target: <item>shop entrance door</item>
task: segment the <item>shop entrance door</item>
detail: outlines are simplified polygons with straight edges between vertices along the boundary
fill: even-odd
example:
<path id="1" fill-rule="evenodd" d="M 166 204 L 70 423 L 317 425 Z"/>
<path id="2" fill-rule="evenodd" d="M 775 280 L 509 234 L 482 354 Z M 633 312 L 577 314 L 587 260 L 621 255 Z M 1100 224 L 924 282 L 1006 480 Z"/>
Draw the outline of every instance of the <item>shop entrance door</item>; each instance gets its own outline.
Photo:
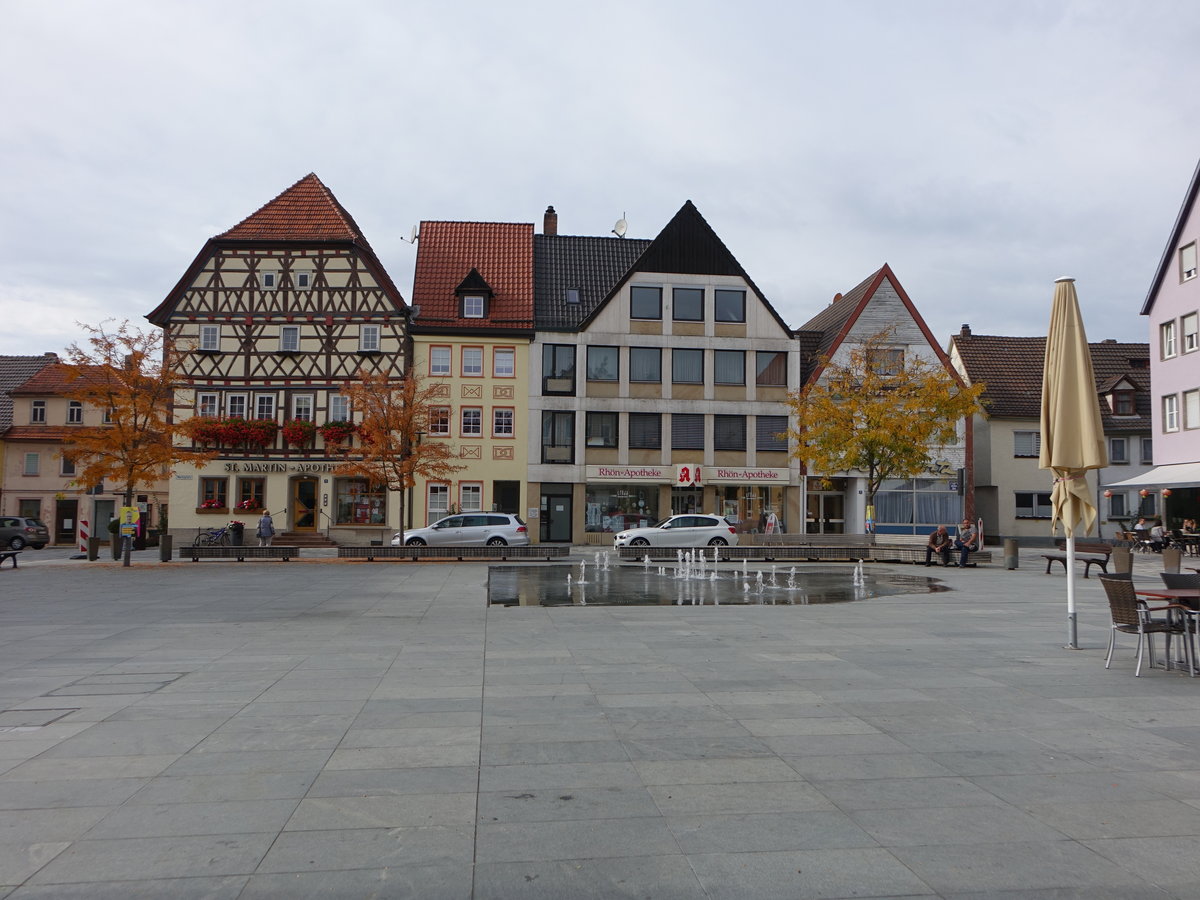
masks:
<path id="1" fill-rule="evenodd" d="M 845 499 L 843 493 L 810 492 L 807 496 L 806 523 L 806 534 L 843 534 L 845 529 Z"/>
<path id="2" fill-rule="evenodd" d="M 318 482 L 316 478 L 297 478 L 292 481 L 291 512 L 291 529 L 295 531 L 311 532 L 317 530 L 317 492 Z"/>
<path id="3" fill-rule="evenodd" d="M 73 499 L 56 501 L 55 518 L 53 537 L 56 544 L 72 544 L 75 539 L 77 525 L 78 499 Z"/>
<path id="4" fill-rule="evenodd" d="M 539 533 L 540 541 L 544 543 L 569 543 L 572 538 L 572 495 L 568 484 L 565 491 L 557 491 L 543 487 L 540 504 L 540 526 Z"/>

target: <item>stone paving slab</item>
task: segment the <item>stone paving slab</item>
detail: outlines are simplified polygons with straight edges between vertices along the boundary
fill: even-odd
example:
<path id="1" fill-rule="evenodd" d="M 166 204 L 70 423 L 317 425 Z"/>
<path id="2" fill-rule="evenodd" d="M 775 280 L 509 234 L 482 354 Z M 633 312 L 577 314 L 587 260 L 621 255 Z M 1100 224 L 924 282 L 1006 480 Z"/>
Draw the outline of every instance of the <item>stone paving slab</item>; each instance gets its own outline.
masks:
<path id="1" fill-rule="evenodd" d="M 1080 650 L 1066 650 L 1065 577 L 1045 574 L 1030 550 L 1019 568 L 930 569 L 874 564 L 866 570 L 935 576 L 951 590 L 825 606 L 486 608 L 486 564 L 393 565 L 302 558 L 289 563 L 159 563 L 145 553 L 130 567 L 35 556 L 0 581 L 0 898 L 511 898 L 839 898 L 940 897 L 949 900 L 1164 900 L 1200 897 L 1200 680 L 1158 669 L 1133 678 L 1133 641 L 1121 638 L 1111 670 L 1102 667 L 1110 620 L 1099 581 L 1078 579 Z M 1136 558 L 1135 581 L 1156 586 L 1158 558 Z"/>

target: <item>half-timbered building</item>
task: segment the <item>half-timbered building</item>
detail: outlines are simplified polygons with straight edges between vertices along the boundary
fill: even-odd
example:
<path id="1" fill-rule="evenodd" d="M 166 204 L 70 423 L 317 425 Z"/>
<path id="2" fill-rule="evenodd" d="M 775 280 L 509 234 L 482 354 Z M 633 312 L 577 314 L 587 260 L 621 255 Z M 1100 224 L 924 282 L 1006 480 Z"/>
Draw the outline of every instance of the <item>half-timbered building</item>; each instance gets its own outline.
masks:
<path id="1" fill-rule="evenodd" d="M 173 414 L 179 419 L 193 419 L 192 441 L 218 449 L 217 458 L 201 467 L 179 466 L 171 481 L 171 532 L 184 539 L 201 526 L 238 518 L 251 526 L 263 508 L 272 512 L 278 529 L 297 541 L 322 535 L 335 541 L 362 542 L 398 525 L 398 501 L 364 481 L 335 476 L 344 437 L 335 425 L 354 419 L 344 389 L 361 369 L 402 375 L 409 359 L 407 328 L 408 306 L 352 217 L 315 174 L 309 174 L 231 229 L 208 240 L 174 288 L 147 318 L 164 329 L 174 352 L 176 369 L 190 387 L 176 394 Z"/>

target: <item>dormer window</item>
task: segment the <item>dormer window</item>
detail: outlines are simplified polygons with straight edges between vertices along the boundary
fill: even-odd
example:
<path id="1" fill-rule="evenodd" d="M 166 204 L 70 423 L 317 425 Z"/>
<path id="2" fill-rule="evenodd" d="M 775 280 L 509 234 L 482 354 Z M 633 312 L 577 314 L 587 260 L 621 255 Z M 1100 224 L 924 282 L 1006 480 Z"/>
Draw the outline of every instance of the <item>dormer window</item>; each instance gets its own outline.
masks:
<path id="1" fill-rule="evenodd" d="M 1114 390 L 1110 396 L 1111 400 L 1111 406 L 1113 414 L 1117 416 L 1132 416 L 1136 415 L 1135 394 L 1133 390 Z"/>
<path id="2" fill-rule="evenodd" d="M 493 292 L 490 286 L 476 268 L 472 268 L 466 277 L 455 290 L 459 301 L 459 314 L 460 318 L 485 319 L 488 315 L 490 302 Z"/>

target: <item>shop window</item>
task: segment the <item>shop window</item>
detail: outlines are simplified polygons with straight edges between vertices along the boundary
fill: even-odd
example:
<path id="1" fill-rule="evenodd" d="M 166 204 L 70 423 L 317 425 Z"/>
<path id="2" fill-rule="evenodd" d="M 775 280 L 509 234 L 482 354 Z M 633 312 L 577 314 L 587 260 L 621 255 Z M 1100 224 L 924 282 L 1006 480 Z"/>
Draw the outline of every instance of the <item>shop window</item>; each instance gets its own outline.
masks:
<path id="1" fill-rule="evenodd" d="M 661 427 L 661 413 L 630 413 L 628 422 L 629 432 L 629 449 L 661 449 L 662 444 Z"/>
<path id="2" fill-rule="evenodd" d="M 672 449 L 704 449 L 704 415 L 675 413 L 671 415 Z"/>
<path id="3" fill-rule="evenodd" d="M 613 533 L 633 528 L 650 527 L 661 518 L 658 506 L 659 491 L 656 484 L 652 486 L 588 484 L 586 488 L 585 530 L 591 532 L 602 532 Z"/>
<path id="4" fill-rule="evenodd" d="M 228 504 L 227 490 L 228 482 L 227 478 L 217 478 L 205 477 L 200 479 L 200 508 L 226 508 Z"/>
<path id="5" fill-rule="evenodd" d="M 617 381 L 619 372 L 618 355 L 618 348 L 613 346 L 588 346 L 587 351 L 587 381 L 613 382 Z"/>
<path id="6" fill-rule="evenodd" d="M 704 321 L 704 288 L 676 287 L 672 291 L 672 319 L 679 321 Z"/>
<path id="7" fill-rule="evenodd" d="M 653 320 L 662 320 L 662 289 L 658 287 L 632 286 L 630 290 L 630 315 L 632 319 Z"/>
<path id="8" fill-rule="evenodd" d="M 630 369 L 629 378 L 631 382 L 650 383 L 661 383 L 661 349 L 657 347 L 631 347 L 629 351 L 630 355 Z"/>
<path id="9" fill-rule="evenodd" d="M 614 412 L 587 412 L 585 421 L 586 443 L 588 447 L 605 447 L 614 448 L 618 446 L 618 414 Z"/>
<path id="10" fill-rule="evenodd" d="M 335 479 L 335 525 L 377 525 L 381 526 L 386 524 L 386 491 L 380 487 L 372 487 L 366 479 L 346 478 Z"/>

